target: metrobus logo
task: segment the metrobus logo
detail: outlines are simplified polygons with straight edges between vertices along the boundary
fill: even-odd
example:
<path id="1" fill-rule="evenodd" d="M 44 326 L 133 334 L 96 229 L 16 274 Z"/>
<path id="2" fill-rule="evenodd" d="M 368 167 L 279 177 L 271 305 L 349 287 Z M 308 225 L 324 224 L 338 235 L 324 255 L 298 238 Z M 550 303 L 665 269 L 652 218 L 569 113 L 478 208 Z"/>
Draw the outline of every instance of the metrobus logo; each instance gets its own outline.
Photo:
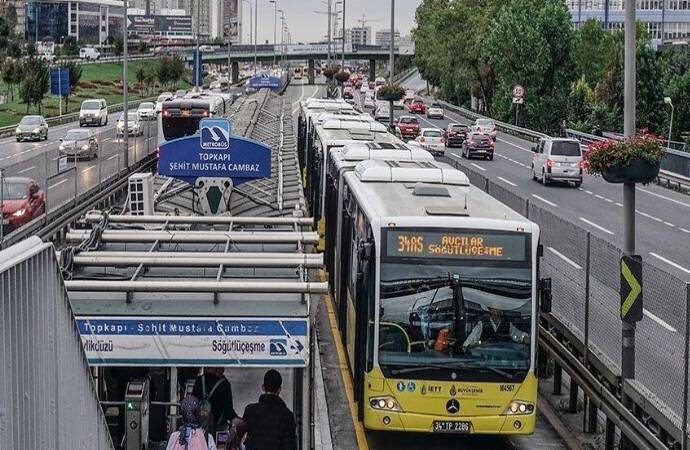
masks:
<path id="1" fill-rule="evenodd" d="M 230 122 L 226 119 L 202 119 L 200 123 L 200 147 L 205 150 L 225 150 L 229 149 L 230 135 Z"/>

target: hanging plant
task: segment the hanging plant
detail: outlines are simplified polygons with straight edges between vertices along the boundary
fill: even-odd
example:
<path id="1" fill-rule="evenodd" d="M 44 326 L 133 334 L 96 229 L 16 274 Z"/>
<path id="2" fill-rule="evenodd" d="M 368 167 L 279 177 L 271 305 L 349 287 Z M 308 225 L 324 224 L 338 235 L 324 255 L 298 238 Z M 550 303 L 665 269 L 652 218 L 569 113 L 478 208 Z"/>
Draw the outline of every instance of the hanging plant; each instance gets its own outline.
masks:
<path id="1" fill-rule="evenodd" d="M 336 80 L 341 83 L 345 82 L 345 81 L 349 80 L 350 76 L 348 72 L 341 70 L 334 74 Z"/>
<path id="2" fill-rule="evenodd" d="M 654 180 L 658 175 L 662 158 L 665 151 L 658 136 L 644 130 L 635 137 L 625 139 L 620 141 L 608 139 L 594 142 L 589 145 L 584 158 L 583 167 L 591 174 L 600 174 L 609 183 L 648 183 Z"/>
<path id="3" fill-rule="evenodd" d="M 399 84 L 386 83 L 380 87 L 377 93 L 377 98 L 388 101 L 396 101 L 400 100 L 405 96 L 406 92 L 405 88 Z"/>
<path id="4" fill-rule="evenodd" d="M 328 66 L 323 69 L 322 68 L 322 73 L 328 80 L 332 79 L 337 70 L 335 67 Z"/>

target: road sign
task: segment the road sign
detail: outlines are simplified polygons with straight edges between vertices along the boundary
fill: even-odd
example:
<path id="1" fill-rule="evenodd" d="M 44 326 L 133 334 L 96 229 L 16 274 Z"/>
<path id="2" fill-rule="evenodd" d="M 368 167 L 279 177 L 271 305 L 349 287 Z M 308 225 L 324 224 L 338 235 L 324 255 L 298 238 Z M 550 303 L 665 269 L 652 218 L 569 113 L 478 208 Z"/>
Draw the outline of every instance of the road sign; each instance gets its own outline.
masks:
<path id="1" fill-rule="evenodd" d="M 128 32 L 137 35 L 141 35 L 166 34 L 172 32 L 178 35 L 192 36 L 192 20 L 191 16 L 176 16 L 154 15 L 129 15 L 127 19 L 127 28 Z"/>
<path id="2" fill-rule="evenodd" d="M 513 97 L 513 103 L 516 104 L 523 104 L 524 102 L 524 98 L 520 97 Z"/>
<path id="3" fill-rule="evenodd" d="M 621 283 L 620 291 L 621 303 L 621 319 L 626 322 L 632 323 L 642 320 L 643 314 L 643 290 L 642 267 L 642 259 L 640 255 L 625 255 L 620 259 Z"/>
<path id="4" fill-rule="evenodd" d="M 69 96 L 70 92 L 69 71 L 66 67 L 55 67 L 51 68 L 50 89 L 52 95 L 60 96 L 65 97 Z"/>
<path id="5" fill-rule="evenodd" d="M 227 119 L 207 119 L 200 122 L 200 134 L 185 137 L 164 143 L 159 148 L 158 174 L 173 177 L 193 184 L 197 178 L 230 178 L 235 186 L 243 183 L 252 179 L 270 177 L 271 171 L 271 148 L 265 144 L 251 139 L 230 135 L 231 127 Z"/>
<path id="6" fill-rule="evenodd" d="M 274 90 L 279 90 L 282 86 L 283 82 L 280 78 L 271 76 L 267 73 L 263 72 L 256 75 L 249 79 L 249 86 L 254 89 L 267 88 Z"/>
<path id="7" fill-rule="evenodd" d="M 232 365 L 248 367 L 305 367 L 309 359 L 309 326 L 307 318 L 285 317 L 260 318 L 254 317 L 213 317 L 81 316 L 75 318 L 89 365 L 108 366 L 122 365 L 135 366 L 227 366 Z"/>
<path id="8" fill-rule="evenodd" d="M 524 88 L 520 85 L 515 85 L 513 89 L 513 97 L 516 98 L 524 98 L 525 92 Z"/>

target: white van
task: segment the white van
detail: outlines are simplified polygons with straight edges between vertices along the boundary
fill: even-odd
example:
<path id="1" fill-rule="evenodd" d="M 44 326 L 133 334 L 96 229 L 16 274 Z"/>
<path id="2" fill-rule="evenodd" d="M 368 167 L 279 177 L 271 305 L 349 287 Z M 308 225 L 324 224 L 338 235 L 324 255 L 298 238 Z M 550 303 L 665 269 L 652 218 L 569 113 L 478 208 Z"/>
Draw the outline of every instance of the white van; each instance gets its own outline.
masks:
<path id="1" fill-rule="evenodd" d="M 96 60 L 100 58 L 101 54 L 100 53 L 96 48 L 90 47 L 84 47 L 86 48 L 81 48 L 79 54 L 80 59 L 92 60 Z"/>

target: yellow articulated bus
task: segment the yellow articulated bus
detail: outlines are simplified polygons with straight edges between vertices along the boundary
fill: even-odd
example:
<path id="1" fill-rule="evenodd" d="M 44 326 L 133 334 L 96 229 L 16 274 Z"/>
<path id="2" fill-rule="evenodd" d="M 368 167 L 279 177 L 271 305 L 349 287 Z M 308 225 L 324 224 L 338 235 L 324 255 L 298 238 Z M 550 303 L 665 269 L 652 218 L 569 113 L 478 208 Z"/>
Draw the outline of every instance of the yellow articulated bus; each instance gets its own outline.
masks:
<path id="1" fill-rule="evenodd" d="M 539 295 L 543 296 L 545 310 L 550 299 L 550 280 L 539 280 L 537 263 L 540 253 L 538 226 L 470 184 L 465 174 L 445 164 L 432 161 L 363 160 L 343 175 L 334 239 L 326 239 L 336 267 L 330 274 L 339 322 L 353 380 L 359 416 L 366 429 L 442 433 L 531 434 L 535 429 L 537 392 L 535 361 Z"/>

